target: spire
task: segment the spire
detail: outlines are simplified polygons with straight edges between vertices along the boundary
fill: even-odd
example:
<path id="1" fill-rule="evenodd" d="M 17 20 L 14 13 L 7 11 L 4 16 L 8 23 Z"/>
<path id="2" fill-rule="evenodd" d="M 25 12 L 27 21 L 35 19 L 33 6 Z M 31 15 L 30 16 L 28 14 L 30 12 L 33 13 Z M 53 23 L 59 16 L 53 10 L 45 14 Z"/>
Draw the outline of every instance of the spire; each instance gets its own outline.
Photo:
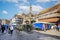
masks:
<path id="1" fill-rule="evenodd" d="M 32 7 L 30 2 L 30 15 L 32 12 Z"/>

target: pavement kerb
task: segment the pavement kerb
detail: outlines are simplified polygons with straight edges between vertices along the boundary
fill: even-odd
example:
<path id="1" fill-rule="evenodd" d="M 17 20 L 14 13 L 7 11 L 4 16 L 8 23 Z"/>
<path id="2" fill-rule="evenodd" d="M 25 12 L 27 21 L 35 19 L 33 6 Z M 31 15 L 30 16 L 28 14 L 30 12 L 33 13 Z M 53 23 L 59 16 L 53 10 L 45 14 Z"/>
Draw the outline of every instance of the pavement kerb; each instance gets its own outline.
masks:
<path id="1" fill-rule="evenodd" d="M 51 30 L 47 30 L 46 32 L 40 30 L 38 31 L 39 30 L 34 30 L 34 31 L 45 34 L 53 35 L 60 36 L 60 31 Z"/>

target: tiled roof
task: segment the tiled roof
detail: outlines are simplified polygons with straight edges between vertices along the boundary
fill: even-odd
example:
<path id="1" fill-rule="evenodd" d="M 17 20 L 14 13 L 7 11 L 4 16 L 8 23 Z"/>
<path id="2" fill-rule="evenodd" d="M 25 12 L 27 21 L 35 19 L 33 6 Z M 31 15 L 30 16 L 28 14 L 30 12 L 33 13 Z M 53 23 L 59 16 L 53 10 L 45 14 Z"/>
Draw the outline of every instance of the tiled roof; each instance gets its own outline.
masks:
<path id="1" fill-rule="evenodd" d="M 59 9 L 60 11 L 60 4 L 56 4 L 58 5 L 53 6 L 50 8 L 44 10 L 40 12 L 39 13 L 38 15 L 44 14 L 45 13 L 50 12 L 56 9 Z"/>

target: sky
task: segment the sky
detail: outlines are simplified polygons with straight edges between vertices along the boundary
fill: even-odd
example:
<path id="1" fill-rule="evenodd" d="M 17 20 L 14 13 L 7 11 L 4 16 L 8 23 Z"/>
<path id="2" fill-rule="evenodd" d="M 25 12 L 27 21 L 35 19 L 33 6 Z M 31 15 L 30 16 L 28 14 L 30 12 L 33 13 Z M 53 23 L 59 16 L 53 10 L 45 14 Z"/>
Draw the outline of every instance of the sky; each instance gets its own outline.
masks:
<path id="1" fill-rule="evenodd" d="M 0 0 L 0 19 L 9 19 L 14 18 L 12 17 L 16 14 L 20 14 L 25 13 L 25 14 L 29 13 L 29 8 L 31 3 L 32 9 L 32 13 L 36 14 L 43 10 L 47 8 L 51 8 L 50 7 L 55 5 L 59 3 L 60 3 L 60 0 Z"/>

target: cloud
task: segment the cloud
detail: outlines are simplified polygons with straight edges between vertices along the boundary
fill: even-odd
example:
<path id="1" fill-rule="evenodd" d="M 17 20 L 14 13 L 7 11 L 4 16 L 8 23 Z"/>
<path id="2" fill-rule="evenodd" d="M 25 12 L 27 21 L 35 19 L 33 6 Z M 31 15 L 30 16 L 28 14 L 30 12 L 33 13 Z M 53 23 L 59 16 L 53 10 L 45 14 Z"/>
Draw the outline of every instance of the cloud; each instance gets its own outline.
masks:
<path id="1" fill-rule="evenodd" d="M 7 14 L 9 13 L 5 10 L 3 10 L 2 12 L 3 14 Z"/>
<path id="2" fill-rule="evenodd" d="M 60 1 L 60 0 L 50 0 L 53 1 Z"/>
<path id="3" fill-rule="evenodd" d="M 23 13 L 21 12 L 28 13 L 29 13 L 30 9 L 29 7 L 31 6 L 18 6 L 20 10 L 19 12 Z M 32 8 L 32 12 L 35 13 L 36 12 L 37 13 L 43 9 L 43 7 L 39 6 L 37 6 L 33 5 Z"/>
<path id="4" fill-rule="evenodd" d="M 55 3 L 55 5 L 60 4 L 60 1 L 59 1 Z"/>
<path id="5" fill-rule="evenodd" d="M 42 9 L 44 9 L 40 6 L 37 6 L 33 5 L 32 8 L 33 11 L 38 11 Z"/>
<path id="6" fill-rule="evenodd" d="M 29 4 L 29 1 L 27 0 L 20 0 L 18 1 L 22 1 L 22 5 L 25 4 Z"/>
<path id="7" fill-rule="evenodd" d="M 55 5 L 60 3 L 60 0 L 50 0 L 56 2 Z"/>
<path id="8" fill-rule="evenodd" d="M 35 0 L 38 2 L 49 2 L 51 0 Z"/>
<path id="9" fill-rule="evenodd" d="M 28 13 L 29 11 L 29 7 L 27 6 L 18 6 L 20 10 L 20 12 Z"/>
<path id="10" fill-rule="evenodd" d="M 35 0 L 38 2 L 45 2 L 56 1 L 60 1 L 60 0 Z"/>
<path id="11" fill-rule="evenodd" d="M 25 3 L 29 3 L 28 2 L 27 0 L 2 0 L 0 1 L 8 2 L 19 3 L 19 1 L 21 1 Z"/>
<path id="12" fill-rule="evenodd" d="M 29 1 L 27 0 L 21 0 L 26 3 L 27 2 Z"/>
<path id="13" fill-rule="evenodd" d="M 43 11 L 43 7 L 36 5 L 38 6 L 33 5 L 32 7 L 32 11 L 35 13 L 37 13 L 41 11 L 42 9 Z"/>
<path id="14" fill-rule="evenodd" d="M 4 2 L 9 2 L 18 3 L 19 0 L 1 0 Z"/>

